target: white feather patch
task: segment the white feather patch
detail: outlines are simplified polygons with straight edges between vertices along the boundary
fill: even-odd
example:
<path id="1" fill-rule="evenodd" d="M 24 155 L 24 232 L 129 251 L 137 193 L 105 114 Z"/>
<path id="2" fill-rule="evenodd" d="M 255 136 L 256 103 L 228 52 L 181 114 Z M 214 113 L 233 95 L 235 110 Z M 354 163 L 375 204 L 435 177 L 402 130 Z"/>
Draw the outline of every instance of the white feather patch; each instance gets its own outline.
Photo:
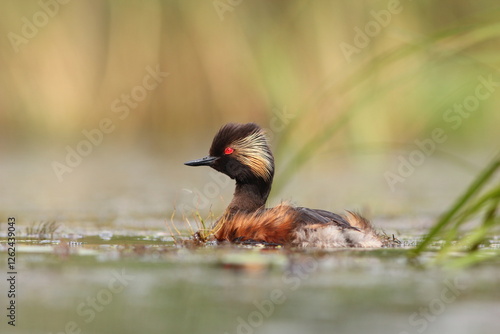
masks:
<path id="1" fill-rule="evenodd" d="M 329 226 L 321 228 L 311 229 L 306 226 L 296 231 L 292 241 L 292 245 L 299 247 L 335 248 L 345 248 L 349 247 L 368 248 L 375 248 L 382 247 L 382 243 L 376 235 L 371 232 L 367 233 L 354 230 L 344 230 L 340 229 L 336 226 Z"/>

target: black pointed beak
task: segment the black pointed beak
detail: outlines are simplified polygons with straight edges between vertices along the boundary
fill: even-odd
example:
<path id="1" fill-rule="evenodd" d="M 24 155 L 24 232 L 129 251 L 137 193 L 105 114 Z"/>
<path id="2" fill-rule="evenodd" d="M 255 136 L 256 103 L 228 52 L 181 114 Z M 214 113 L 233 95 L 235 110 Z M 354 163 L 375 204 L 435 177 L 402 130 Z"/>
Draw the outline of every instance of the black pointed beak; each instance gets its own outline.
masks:
<path id="1" fill-rule="evenodd" d="M 217 159 L 216 157 L 208 156 L 201 159 L 185 162 L 184 164 L 188 166 L 209 166 Z"/>

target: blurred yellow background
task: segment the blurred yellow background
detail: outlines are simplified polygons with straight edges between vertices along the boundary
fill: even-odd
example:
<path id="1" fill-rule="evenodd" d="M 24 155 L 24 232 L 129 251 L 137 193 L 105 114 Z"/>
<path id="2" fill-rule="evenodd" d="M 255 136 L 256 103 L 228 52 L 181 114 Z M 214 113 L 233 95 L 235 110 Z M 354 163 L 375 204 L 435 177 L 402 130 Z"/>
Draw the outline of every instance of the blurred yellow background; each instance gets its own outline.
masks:
<path id="1" fill-rule="evenodd" d="M 81 210 L 88 213 L 100 205 L 111 211 L 110 216 L 119 215 L 119 209 L 156 201 L 147 212 L 162 218 L 182 201 L 182 189 L 201 187 L 211 180 L 208 171 L 188 170 L 181 162 L 206 154 L 212 136 L 224 122 L 257 122 L 269 130 L 278 165 L 274 202 L 292 197 L 315 207 L 339 202 L 371 204 L 379 213 L 398 212 L 398 200 L 405 211 L 416 197 L 437 211 L 439 206 L 427 203 L 429 188 L 422 187 L 422 181 L 441 189 L 441 182 L 458 170 L 456 178 L 444 184 L 453 194 L 466 185 L 455 182 L 471 178 L 498 147 L 500 118 L 500 55 L 500 4 L 493 0 L 471 1 L 228 1 L 90 1 L 45 0 L 39 1 L 3 1 L 0 17 L 0 143 L 4 188 L 12 188 L 0 211 L 45 212 L 48 218 L 59 212 L 74 211 L 90 196 L 96 200 Z M 438 164 L 425 163 L 396 190 L 389 188 L 385 172 L 397 173 L 400 154 L 406 159 L 417 147 L 414 140 L 425 141 L 437 127 L 444 130 L 447 137 L 428 157 Z M 113 207 L 121 184 L 134 184 L 126 188 L 132 195 Z M 216 210 L 229 200 L 231 185 L 213 200 Z M 68 158 L 69 151 L 80 151 L 80 158 Z M 485 98 L 475 98 L 479 86 Z M 407 199 L 406 191 L 420 193 Z M 457 104 L 466 106 L 459 111 L 455 109 Z M 146 199 L 138 203 L 134 196 Z M 153 189 L 165 189 L 161 194 Z"/>

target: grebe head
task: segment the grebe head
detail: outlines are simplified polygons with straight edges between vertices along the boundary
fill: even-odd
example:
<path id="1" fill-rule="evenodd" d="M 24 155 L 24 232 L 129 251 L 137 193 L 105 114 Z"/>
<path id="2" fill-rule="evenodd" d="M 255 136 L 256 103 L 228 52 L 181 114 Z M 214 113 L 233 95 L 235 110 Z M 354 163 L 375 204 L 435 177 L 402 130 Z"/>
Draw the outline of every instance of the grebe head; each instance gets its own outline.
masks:
<path id="1" fill-rule="evenodd" d="M 186 162 L 185 165 L 192 166 L 209 166 L 220 172 L 225 174 L 239 183 L 245 183 L 260 182 L 271 183 L 274 175 L 274 159 L 269 147 L 264 131 L 255 123 L 240 124 L 230 123 L 223 126 L 214 137 L 208 156 L 202 159 Z"/>

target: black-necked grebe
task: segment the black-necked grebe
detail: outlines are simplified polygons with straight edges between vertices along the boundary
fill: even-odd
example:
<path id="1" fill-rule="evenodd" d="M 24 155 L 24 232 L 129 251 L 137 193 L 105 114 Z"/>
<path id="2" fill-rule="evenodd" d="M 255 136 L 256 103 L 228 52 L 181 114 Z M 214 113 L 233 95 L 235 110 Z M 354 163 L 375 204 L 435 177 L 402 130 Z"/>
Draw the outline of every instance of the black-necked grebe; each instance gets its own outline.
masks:
<path id="1" fill-rule="evenodd" d="M 257 242 L 304 247 L 381 247 L 383 242 L 369 221 L 358 214 L 348 211 L 346 215 L 339 215 L 328 211 L 299 207 L 283 204 L 273 208 L 264 208 L 271 189 L 274 173 L 274 159 L 264 132 L 258 125 L 253 123 L 241 124 L 230 123 L 222 127 L 214 138 L 208 156 L 202 159 L 186 162 L 187 166 L 209 166 L 235 180 L 236 187 L 233 199 L 222 216 L 215 222 L 214 235 L 218 241 L 243 242 Z"/>

